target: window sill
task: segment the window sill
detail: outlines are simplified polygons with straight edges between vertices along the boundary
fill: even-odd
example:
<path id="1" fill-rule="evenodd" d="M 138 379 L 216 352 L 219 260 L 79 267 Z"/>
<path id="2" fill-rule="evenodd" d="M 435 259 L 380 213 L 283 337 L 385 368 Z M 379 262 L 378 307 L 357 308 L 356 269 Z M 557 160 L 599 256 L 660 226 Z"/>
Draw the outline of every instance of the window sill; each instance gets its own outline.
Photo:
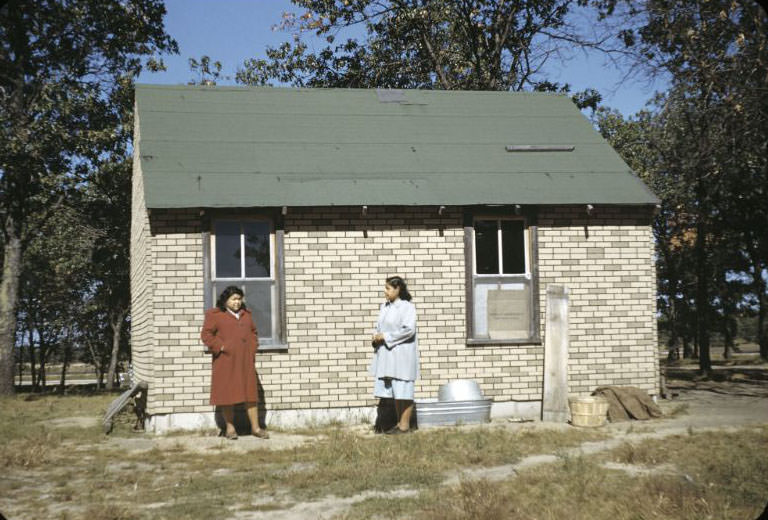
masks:
<path id="1" fill-rule="evenodd" d="M 467 338 L 466 341 L 467 346 L 473 347 L 490 346 L 511 346 L 534 345 L 541 345 L 541 337 L 531 337 L 533 338 L 513 339 L 479 339 Z"/>
<path id="2" fill-rule="evenodd" d="M 275 352 L 273 351 L 281 352 L 279 351 L 287 352 L 289 347 L 288 348 L 288 344 L 260 344 L 258 348 L 258 352 Z"/>

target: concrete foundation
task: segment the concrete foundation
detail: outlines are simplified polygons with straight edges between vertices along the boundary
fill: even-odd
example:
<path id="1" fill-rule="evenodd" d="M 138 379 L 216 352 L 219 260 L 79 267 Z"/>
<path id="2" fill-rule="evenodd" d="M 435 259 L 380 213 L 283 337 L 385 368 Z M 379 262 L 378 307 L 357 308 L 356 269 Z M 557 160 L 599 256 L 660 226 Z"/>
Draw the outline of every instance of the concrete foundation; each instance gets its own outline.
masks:
<path id="1" fill-rule="evenodd" d="M 346 424 L 374 424 L 376 417 L 376 407 L 359 407 L 355 408 L 339 408 L 308 410 L 286 410 L 266 411 L 265 422 L 267 428 L 296 428 L 317 426 L 335 422 Z M 192 431 L 217 428 L 215 414 L 212 409 L 211 412 L 160 414 L 149 417 L 145 422 L 145 428 L 148 433 L 163 434 L 175 431 Z M 541 413 L 541 401 L 509 402 L 493 403 L 491 409 L 491 418 L 516 417 L 534 419 L 539 417 Z"/>

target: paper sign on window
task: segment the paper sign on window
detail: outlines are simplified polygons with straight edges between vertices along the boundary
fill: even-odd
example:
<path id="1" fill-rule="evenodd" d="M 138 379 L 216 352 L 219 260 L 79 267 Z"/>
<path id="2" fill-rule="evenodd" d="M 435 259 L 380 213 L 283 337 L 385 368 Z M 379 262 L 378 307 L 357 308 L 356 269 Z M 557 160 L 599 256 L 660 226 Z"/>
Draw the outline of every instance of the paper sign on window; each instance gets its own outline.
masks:
<path id="1" fill-rule="evenodd" d="M 487 294 L 487 313 L 488 332 L 491 339 L 511 339 L 528 337 L 530 320 L 529 307 L 529 292 L 526 288 L 521 290 L 489 290 Z"/>

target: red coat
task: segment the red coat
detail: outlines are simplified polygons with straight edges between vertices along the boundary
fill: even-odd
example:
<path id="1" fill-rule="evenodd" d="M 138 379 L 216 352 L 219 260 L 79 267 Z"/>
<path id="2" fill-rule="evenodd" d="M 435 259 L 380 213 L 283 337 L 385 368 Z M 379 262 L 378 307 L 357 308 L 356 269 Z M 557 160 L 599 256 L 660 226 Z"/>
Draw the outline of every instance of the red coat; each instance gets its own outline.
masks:
<path id="1" fill-rule="evenodd" d="M 212 368 L 210 405 L 230 405 L 246 402 L 258 402 L 259 398 L 255 365 L 255 355 L 258 348 L 258 335 L 249 310 L 241 311 L 239 320 L 228 311 L 215 308 L 206 311 L 201 334 L 201 339 L 212 355 Z"/>

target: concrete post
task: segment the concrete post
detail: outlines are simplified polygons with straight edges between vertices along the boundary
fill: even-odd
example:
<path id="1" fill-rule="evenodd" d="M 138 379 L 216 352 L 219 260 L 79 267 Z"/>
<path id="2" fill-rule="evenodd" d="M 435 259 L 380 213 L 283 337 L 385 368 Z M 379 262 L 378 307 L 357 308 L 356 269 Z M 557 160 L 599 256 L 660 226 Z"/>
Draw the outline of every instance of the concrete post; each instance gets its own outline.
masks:
<path id="1" fill-rule="evenodd" d="M 547 288 L 546 315 L 546 326 L 544 350 L 544 367 L 542 413 L 542 420 L 550 422 L 567 422 L 569 415 L 567 370 L 568 366 L 569 333 L 568 324 L 568 290 L 566 286 L 550 284 Z"/>

